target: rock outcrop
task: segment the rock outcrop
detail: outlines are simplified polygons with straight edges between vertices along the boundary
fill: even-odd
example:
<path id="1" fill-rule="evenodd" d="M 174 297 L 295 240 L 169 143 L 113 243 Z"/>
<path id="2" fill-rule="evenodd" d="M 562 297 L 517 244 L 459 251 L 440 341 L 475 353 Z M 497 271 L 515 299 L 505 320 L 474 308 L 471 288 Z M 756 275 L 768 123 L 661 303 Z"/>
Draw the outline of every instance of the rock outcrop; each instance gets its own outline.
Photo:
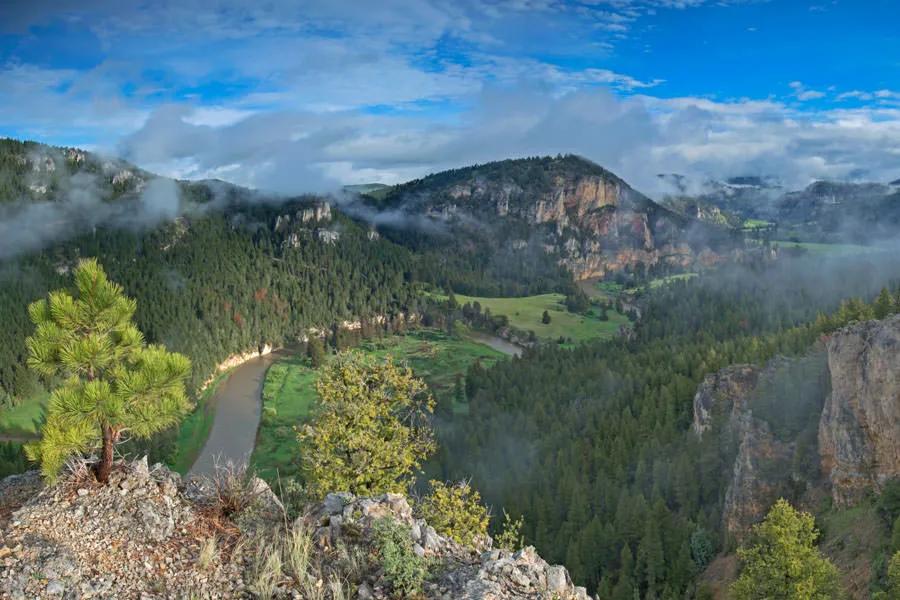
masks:
<path id="1" fill-rule="evenodd" d="M 86 467 L 65 475 L 55 484 L 43 488 L 35 472 L 0 480 L 0 597 L 13 599 L 54 598 L 178 599 L 191 598 L 354 598 L 372 600 L 396 597 L 374 548 L 375 524 L 384 518 L 399 522 L 408 531 L 414 554 L 425 560 L 430 569 L 420 597 L 437 600 L 589 600 L 585 589 L 574 585 L 565 567 L 548 565 L 530 546 L 516 552 L 494 549 L 488 536 L 467 547 L 443 536 L 416 515 L 404 496 L 393 494 L 361 499 L 345 493 L 329 494 L 322 503 L 311 506 L 291 525 L 280 501 L 262 480 L 247 477 L 235 488 L 204 482 L 186 482 L 160 464 L 150 467 L 144 459 L 130 463 L 118 463 L 107 486 L 97 484 Z M 307 554 L 297 563 L 298 551 Z"/>
<path id="2" fill-rule="evenodd" d="M 706 376 L 698 388 L 693 401 L 693 432 L 699 436 L 709 430 L 718 419 L 724 419 L 731 428 L 746 411 L 749 394 L 756 386 L 760 369 L 752 365 L 739 364 L 730 366 Z"/>
<path id="3" fill-rule="evenodd" d="M 354 538 L 369 539 L 374 523 L 387 517 L 408 526 L 416 554 L 443 565 L 437 576 L 425 584 L 425 595 L 429 598 L 469 600 L 589 600 L 586 590 L 573 584 L 567 570 L 561 566 L 551 566 L 538 555 L 532 546 L 514 552 L 491 548 L 492 540 L 487 536 L 474 547 L 466 547 L 440 535 L 422 519 L 415 518 L 411 507 L 403 495 L 387 494 L 373 498 L 357 498 L 345 492 L 328 495 L 322 504 L 306 518 L 315 528 L 315 538 L 321 548 L 336 547 Z M 359 597 L 386 598 L 391 597 L 382 576 L 376 570 L 360 586 Z"/>
<path id="4" fill-rule="evenodd" d="M 900 314 L 884 320 L 854 324 L 833 334 L 827 343 L 828 363 L 831 376 L 831 391 L 822 414 L 819 430 L 819 443 L 823 471 L 829 476 L 833 501 L 840 506 L 852 505 L 861 499 L 871 490 L 879 490 L 886 481 L 900 477 Z"/>
<path id="5" fill-rule="evenodd" d="M 693 433 L 698 436 L 716 435 L 721 453 L 735 456 L 730 473 L 726 475 L 728 482 L 722 514 L 723 528 L 728 535 L 738 540 L 743 539 L 753 524 L 762 520 L 772 503 L 778 499 L 791 475 L 791 465 L 795 445 L 778 439 L 767 422 L 754 416 L 751 405 L 754 394 L 761 380 L 769 379 L 781 363 L 782 359 L 777 359 L 763 369 L 750 365 L 733 365 L 705 377 L 694 398 Z"/>
<path id="6" fill-rule="evenodd" d="M 0 596 L 11 599 L 54 598 L 135 598 L 240 597 L 245 589 L 239 564 L 224 562 L 208 570 L 198 567 L 201 539 L 212 534 L 211 524 L 200 518 L 196 506 L 184 497 L 180 477 L 158 464 L 151 468 L 142 460 L 115 469 L 108 486 L 99 486 L 89 477 L 69 477 L 37 494 L 16 511 L 0 534 Z"/>

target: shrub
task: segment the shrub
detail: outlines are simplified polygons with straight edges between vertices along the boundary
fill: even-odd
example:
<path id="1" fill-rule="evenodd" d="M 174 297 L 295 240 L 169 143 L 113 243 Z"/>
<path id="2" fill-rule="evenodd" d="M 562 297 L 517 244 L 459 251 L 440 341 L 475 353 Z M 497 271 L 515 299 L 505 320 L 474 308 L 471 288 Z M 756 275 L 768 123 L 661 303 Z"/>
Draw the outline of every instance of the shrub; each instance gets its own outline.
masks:
<path id="1" fill-rule="evenodd" d="M 414 552 L 410 529 L 401 523 L 391 518 L 383 518 L 374 523 L 374 542 L 385 578 L 390 584 L 395 592 L 401 596 L 406 597 L 420 594 L 427 572 L 425 560 Z"/>
<path id="2" fill-rule="evenodd" d="M 432 492 L 422 500 L 420 511 L 423 517 L 437 532 L 462 544 L 473 545 L 478 539 L 486 536 L 489 519 L 488 511 L 481 503 L 480 494 L 466 482 L 460 482 L 453 485 L 448 485 L 438 481 L 431 481 Z"/>
<path id="3" fill-rule="evenodd" d="M 832 563 L 814 546 L 819 534 L 815 527 L 812 515 L 795 510 L 786 500 L 780 498 L 772 508 L 763 522 L 753 527 L 753 542 L 737 550 L 742 563 L 741 576 L 732 584 L 731 592 L 733 600 L 761 600 L 775 598 L 791 598 L 799 600 L 824 600 L 842 597 L 838 571 Z"/>
<path id="4" fill-rule="evenodd" d="M 375 495 L 387 492 L 404 492 L 412 482 L 423 461 L 433 452 L 435 445 L 430 419 L 435 403 L 424 381 L 414 376 L 411 369 L 394 363 L 393 359 L 374 360 L 357 353 L 340 354 L 323 368 L 316 385 L 319 398 L 319 409 L 313 422 L 297 429 L 302 453 L 306 481 L 310 490 L 320 497 L 333 490 L 348 491 L 357 495 Z"/>
<path id="5" fill-rule="evenodd" d="M 495 543 L 499 548 L 511 551 L 516 551 L 522 548 L 525 544 L 524 537 L 521 532 L 524 525 L 524 517 L 520 517 L 514 521 L 504 508 L 503 512 L 504 516 L 504 520 L 500 534 L 495 539 Z"/>

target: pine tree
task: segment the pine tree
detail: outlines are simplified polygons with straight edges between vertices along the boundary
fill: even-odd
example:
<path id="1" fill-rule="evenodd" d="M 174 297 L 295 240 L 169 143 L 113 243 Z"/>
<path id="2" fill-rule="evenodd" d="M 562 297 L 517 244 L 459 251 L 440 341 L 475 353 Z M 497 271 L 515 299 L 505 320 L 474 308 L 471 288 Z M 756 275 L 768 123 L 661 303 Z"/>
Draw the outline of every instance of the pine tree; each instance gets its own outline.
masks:
<path id="1" fill-rule="evenodd" d="M 876 319 L 883 319 L 889 315 L 894 311 L 894 300 L 887 288 L 883 288 L 874 303 L 874 315 Z"/>
<path id="2" fill-rule="evenodd" d="M 185 383 L 190 371 L 190 361 L 180 354 L 167 352 L 163 346 L 146 345 L 142 334 L 132 322 L 137 303 L 124 295 L 120 286 L 108 280 L 101 266 L 94 259 L 81 261 L 75 271 L 75 296 L 61 289 L 29 306 L 29 314 L 35 326 L 35 333 L 26 340 L 29 367 L 52 382 L 61 381 L 52 392 L 40 441 L 26 447 L 30 459 L 40 461 L 43 474 L 52 479 L 69 456 L 101 450 L 95 469 L 97 479 L 104 484 L 108 479 L 113 461 L 114 448 L 124 435 L 145 439 L 177 423 L 192 408 L 185 392 Z"/>
<path id="3" fill-rule="evenodd" d="M 780 499 L 772 508 L 763 522 L 753 528 L 754 542 L 750 545 L 739 549 L 738 554 L 743 564 L 741 575 L 731 588 L 733 599 L 738 600 L 772 599 L 819 600 L 828 600 L 841 597 L 837 569 L 829 560 L 823 557 L 815 545 L 818 535 L 812 515 L 795 510 L 786 500 Z"/>
<path id="4" fill-rule="evenodd" d="M 551 321 L 551 316 L 550 316 L 548 311 L 544 309 L 542 316 L 541 322 L 546 325 L 550 323 Z"/>
<path id="5" fill-rule="evenodd" d="M 326 355 L 323 343 L 318 337 L 311 336 L 307 344 L 307 353 L 311 363 L 311 364 L 315 369 L 323 365 L 326 359 Z"/>

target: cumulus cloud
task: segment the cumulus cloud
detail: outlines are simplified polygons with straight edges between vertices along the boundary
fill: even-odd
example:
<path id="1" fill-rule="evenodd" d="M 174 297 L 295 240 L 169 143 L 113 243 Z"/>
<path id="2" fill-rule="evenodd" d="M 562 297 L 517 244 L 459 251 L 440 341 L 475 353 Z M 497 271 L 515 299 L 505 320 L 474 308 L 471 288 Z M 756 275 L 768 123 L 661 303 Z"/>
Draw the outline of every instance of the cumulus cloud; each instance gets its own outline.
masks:
<path id="1" fill-rule="evenodd" d="M 678 173 L 699 179 L 753 174 L 775 176 L 789 185 L 800 187 L 815 179 L 867 178 L 880 181 L 896 179 L 900 142 L 900 110 L 885 108 L 836 109 L 809 114 L 774 101 L 721 101 L 686 97 L 667 99 L 650 96 L 620 97 L 605 89 L 580 90 L 558 95 L 542 87 L 487 88 L 457 122 L 449 124 L 408 116 L 371 115 L 356 111 L 320 113 L 292 111 L 250 116 L 236 123 L 215 127 L 193 124 L 182 107 L 158 110 L 141 130 L 123 140 L 121 150 L 126 156 L 164 171 L 171 161 L 189 161 L 191 166 L 180 175 L 203 177 L 226 167 L 228 179 L 250 186 L 290 193 L 334 189 L 340 183 L 378 182 L 393 183 L 447 168 L 511 157 L 572 152 L 581 154 L 618 173 L 641 190 L 652 195 L 659 192 L 657 173 Z"/>
<path id="2" fill-rule="evenodd" d="M 794 97 L 801 101 L 806 101 L 824 98 L 826 95 L 825 93 L 817 90 L 808 89 L 801 81 L 792 81 L 789 85 L 793 91 Z"/>

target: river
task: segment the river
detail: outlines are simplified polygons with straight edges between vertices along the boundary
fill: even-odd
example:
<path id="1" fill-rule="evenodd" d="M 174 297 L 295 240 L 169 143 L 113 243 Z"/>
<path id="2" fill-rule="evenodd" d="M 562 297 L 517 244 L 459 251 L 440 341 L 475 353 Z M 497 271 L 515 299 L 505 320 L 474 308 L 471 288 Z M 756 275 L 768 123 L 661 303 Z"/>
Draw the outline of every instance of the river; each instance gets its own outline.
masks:
<path id="1" fill-rule="evenodd" d="M 467 334 L 471 339 L 480 343 L 488 346 L 504 354 L 511 356 L 521 356 L 523 349 L 519 346 L 496 336 L 491 335 L 476 331 L 471 331 Z"/>
<path id="2" fill-rule="evenodd" d="M 254 446 L 261 413 L 261 395 L 265 375 L 269 365 L 280 355 L 276 352 L 254 358 L 234 368 L 220 385 L 211 401 L 214 402 L 214 421 L 207 441 L 196 461 L 188 473 L 188 477 L 213 475 L 215 465 L 231 461 L 235 463 L 248 462 Z"/>

